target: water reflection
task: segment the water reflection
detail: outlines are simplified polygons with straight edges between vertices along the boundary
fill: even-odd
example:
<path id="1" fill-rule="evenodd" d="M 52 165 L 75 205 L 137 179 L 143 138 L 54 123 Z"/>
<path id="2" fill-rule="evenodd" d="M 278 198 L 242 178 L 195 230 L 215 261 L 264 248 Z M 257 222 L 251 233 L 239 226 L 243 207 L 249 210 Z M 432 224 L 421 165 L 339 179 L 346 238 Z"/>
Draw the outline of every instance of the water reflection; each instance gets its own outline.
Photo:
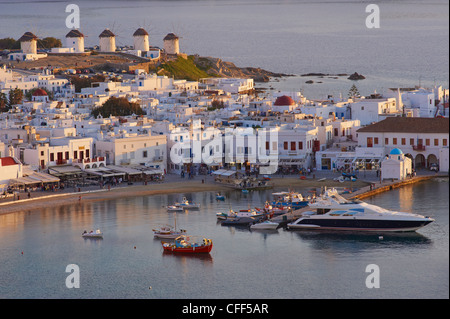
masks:
<path id="1" fill-rule="evenodd" d="M 389 233 L 375 233 L 353 232 L 331 231 L 316 231 L 294 230 L 289 230 L 298 238 L 313 245 L 313 249 L 331 249 L 362 252 L 367 249 L 390 248 L 400 248 L 404 247 L 413 248 L 426 247 L 431 245 L 433 241 L 427 237 L 417 232 Z"/>
<path id="2" fill-rule="evenodd" d="M 184 264 L 188 262 L 188 261 L 195 260 L 201 261 L 203 266 L 212 265 L 213 263 L 213 257 L 208 253 L 191 254 L 189 253 L 175 253 L 167 251 L 163 251 L 162 254 L 163 257 L 169 259 L 173 258 L 177 260 L 179 263 Z"/>

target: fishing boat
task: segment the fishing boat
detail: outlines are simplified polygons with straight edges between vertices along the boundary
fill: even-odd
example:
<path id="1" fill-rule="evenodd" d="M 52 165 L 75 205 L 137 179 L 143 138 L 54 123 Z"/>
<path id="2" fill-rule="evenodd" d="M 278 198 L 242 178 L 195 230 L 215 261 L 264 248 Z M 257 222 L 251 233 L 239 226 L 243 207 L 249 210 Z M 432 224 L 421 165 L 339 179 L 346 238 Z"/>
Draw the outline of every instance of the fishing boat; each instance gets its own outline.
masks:
<path id="1" fill-rule="evenodd" d="M 162 225 L 157 229 L 153 229 L 154 235 L 155 237 L 160 238 L 169 239 L 173 239 L 178 237 L 186 233 L 186 232 L 187 231 L 182 229 L 178 230 L 170 225 Z"/>
<path id="2" fill-rule="evenodd" d="M 93 231 L 87 232 L 86 230 L 82 233 L 82 237 L 85 238 L 103 238 L 103 234 L 100 230 L 100 229 L 95 230 L 97 231 Z"/>
<path id="3" fill-rule="evenodd" d="M 432 218 L 416 214 L 388 210 L 380 207 L 357 200 L 348 200 L 343 197 L 334 189 L 327 190 L 311 204 L 309 206 L 312 211 L 303 212 L 300 218 L 287 225 L 287 229 L 310 229 L 341 230 L 383 232 L 399 232 L 414 231 L 434 221 Z"/>
<path id="4" fill-rule="evenodd" d="M 167 206 L 167 211 L 175 211 L 175 212 L 179 211 L 183 211 L 183 209 L 184 208 L 173 205 L 169 205 L 171 206 Z"/>
<path id="5" fill-rule="evenodd" d="M 271 204 L 275 207 L 289 207 L 295 209 L 299 209 L 307 206 L 309 202 L 309 200 L 303 197 L 300 193 L 290 192 L 277 192 L 271 194 L 275 197 Z"/>
<path id="6" fill-rule="evenodd" d="M 186 230 L 181 229 L 177 229 L 177 222 L 176 213 L 175 215 L 174 222 L 175 226 L 167 225 L 162 225 L 157 229 L 153 229 L 154 235 L 155 237 L 160 238 L 169 239 L 173 239 L 185 234 Z"/>
<path id="7" fill-rule="evenodd" d="M 162 246 L 164 251 L 176 253 L 210 253 L 213 246 L 213 240 L 198 236 L 190 236 L 182 235 L 177 237 L 173 243 L 166 242 L 162 242 Z"/>
<path id="8" fill-rule="evenodd" d="M 183 199 L 181 203 L 176 203 L 172 206 L 180 207 L 184 209 L 198 209 L 200 208 L 200 204 L 193 203 L 188 201 L 184 196 Z"/>
<path id="9" fill-rule="evenodd" d="M 251 209 L 235 211 L 231 209 L 227 212 L 222 212 L 216 213 L 217 218 L 225 220 L 225 219 L 229 219 L 245 217 L 260 217 L 265 215 L 265 212 L 259 212 L 255 210 Z"/>
<path id="10" fill-rule="evenodd" d="M 266 213 L 270 217 L 275 215 L 275 216 L 284 214 L 288 213 L 290 209 L 289 207 L 279 206 L 273 206 L 268 202 L 266 202 L 264 208 L 255 208 L 257 212 L 262 212 Z"/>
<path id="11" fill-rule="evenodd" d="M 267 220 L 265 221 L 251 225 L 250 228 L 253 230 L 272 230 L 276 229 L 279 225 L 280 224 L 269 220 Z"/>

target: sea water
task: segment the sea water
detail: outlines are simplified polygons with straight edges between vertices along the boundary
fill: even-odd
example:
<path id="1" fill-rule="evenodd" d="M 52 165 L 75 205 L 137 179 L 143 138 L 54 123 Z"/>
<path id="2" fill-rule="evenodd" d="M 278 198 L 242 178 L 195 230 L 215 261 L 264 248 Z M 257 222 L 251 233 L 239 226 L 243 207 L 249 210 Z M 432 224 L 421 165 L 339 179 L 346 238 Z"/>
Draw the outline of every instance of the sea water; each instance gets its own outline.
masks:
<path id="1" fill-rule="evenodd" d="M 384 1 L 378 4 L 380 11 L 380 28 L 367 28 L 366 23 L 368 2 L 334 0 L 323 2 L 304 0 L 272 1 L 266 0 L 225 0 L 111 1 L 90 0 L 62 1 L 10 1 L 0 0 L 0 38 L 11 37 L 18 39 L 25 31 L 31 31 L 41 38 L 51 36 L 61 39 L 65 43 L 65 36 L 69 31 L 66 26 L 66 7 L 70 2 L 80 7 L 80 29 L 86 36 L 84 44 L 88 47 L 100 44 L 98 36 L 105 28 L 110 28 L 116 35 L 117 46 L 133 45 L 132 33 L 141 26 L 149 32 L 150 45 L 163 48 L 163 39 L 168 32 L 175 32 L 180 38 L 180 51 L 189 54 L 217 57 L 241 67 L 259 67 L 270 71 L 296 75 L 276 82 L 257 85 L 268 89 L 287 91 L 302 91 L 307 98 L 325 99 L 330 95 L 346 98 L 350 88 L 355 82 L 361 94 L 384 93 L 388 88 L 442 85 L 447 88 L 449 84 L 449 4 L 447 0 L 425 1 Z M 331 76 L 306 78 L 299 76 L 307 73 L 350 74 L 354 72 L 367 76 L 365 80 L 354 82 L 344 77 L 335 78 Z M 306 84 L 306 80 L 314 80 L 314 84 Z"/>
<path id="2" fill-rule="evenodd" d="M 0 298 L 92 298 L 207 299 L 266 298 L 274 299 L 371 298 L 448 298 L 449 253 L 449 206 L 448 195 L 448 178 L 403 187 L 369 198 L 367 202 L 386 208 L 431 216 L 436 221 L 416 232 L 391 234 L 307 231 L 290 231 L 280 228 L 275 231 L 251 231 L 247 228 L 226 227 L 217 222 L 216 213 L 222 211 L 261 207 L 266 200 L 270 200 L 272 190 L 251 192 L 247 195 L 237 191 L 226 192 L 226 201 L 217 201 L 213 192 L 130 197 L 20 212 L 0 216 Z M 187 234 L 204 236 L 213 240 L 214 246 L 209 255 L 181 256 L 164 253 L 161 246 L 161 239 L 155 239 L 152 230 L 161 224 L 174 224 L 176 217 L 177 227 L 187 230 Z M 181 200 L 183 196 L 202 205 L 199 210 L 180 212 L 167 212 L 166 206 Z M 79 288 L 67 288 L 66 279 L 73 274 L 65 271 L 68 265 L 78 265 Z M 366 271 L 369 265 L 376 265 L 379 270 L 379 288 L 368 288 L 366 281 L 372 274 Z M 81 237 L 82 231 L 100 228 L 104 234 L 104 239 L 85 239 Z M 307 194 L 310 189 L 297 189 Z"/>

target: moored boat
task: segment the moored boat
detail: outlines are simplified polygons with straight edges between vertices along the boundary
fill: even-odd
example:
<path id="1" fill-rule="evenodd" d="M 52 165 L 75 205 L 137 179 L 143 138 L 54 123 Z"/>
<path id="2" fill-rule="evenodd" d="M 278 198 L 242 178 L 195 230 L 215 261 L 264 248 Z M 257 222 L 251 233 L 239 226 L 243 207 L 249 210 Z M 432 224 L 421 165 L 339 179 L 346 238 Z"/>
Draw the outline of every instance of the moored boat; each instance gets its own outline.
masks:
<path id="1" fill-rule="evenodd" d="M 213 244 L 212 240 L 203 237 L 195 236 L 191 236 L 181 235 L 175 239 L 174 243 L 162 242 L 162 246 L 164 251 L 176 253 L 208 253 L 212 250 Z"/>
<path id="2" fill-rule="evenodd" d="M 244 217 L 260 217 L 265 215 L 265 212 L 261 211 L 254 210 L 252 209 L 235 211 L 231 209 L 227 212 L 222 212 L 216 213 L 217 218 L 220 219 L 232 219 Z"/>
<path id="3" fill-rule="evenodd" d="M 184 208 L 173 205 L 170 205 L 168 206 L 167 207 L 167 211 L 175 211 L 175 212 L 179 211 L 183 211 L 183 209 Z"/>
<path id="4" fill-rule="evenodd" d="M 279 225 L 280 224 L 269 220 L 267 220 L 265 221 L 251 225 L 250 228 L 253 230 L 273 230 L 278 228 Z"/>
<path id="5" fill-rule="evenodd" d="M 186 230 L 181 229 L 177 230 L 176 228 L 169 225 L 164 225 L 159 227 L 159 229 L 153 229 L 154 235 L 154 236 L 158 238 L 169 239 L 173 239 L 178 237 L 186 233 Z"/>
<path id="6" fill-rule="evenodd" d="M 271 205 L 275 207 L 286 207 L 295 209 L 299 209 L 307 206 L 309 202 L 309 200 L 303 197 L 300 193 L 290 192 L 277 192 L 271 194 L 274 196 L 274 200 L 272 201 Z"/>
<path id="7" fill-rule="evenodd" d="M 86 230 L 82 233 L 82 237 L 85 238 L 103 238 L 103 234 L 100 230 L 100 229 L 95 230 L 97 231 L 93 231 L 87 232 Z"/>
<path id="8" fill-rule="evenodd" d="M 309 229 L 342 230 L 359 231 L 382 232 L 399 232 L 414 231 L 434 221 L 432 218 L 420 215 L 403 212 L 392 211 L 370 204 L 357 200 L 348 200 L 344 198 L 334 189 L 327 191 L 313 203 L 310 204 L 311 211 L 304 212 L 298 219 L 287 225 L 287 229 Z"/>
<path id="9" fill-rule="evenodd" d="M 179 208 L 188 209 L 198 209 L 200 208 L 200 204 L 193 203 L 187 200 L 186 197 L 183 197 L 183 199 L 181 203 L 176 203 L 172 206 L 175 206 Z"/>

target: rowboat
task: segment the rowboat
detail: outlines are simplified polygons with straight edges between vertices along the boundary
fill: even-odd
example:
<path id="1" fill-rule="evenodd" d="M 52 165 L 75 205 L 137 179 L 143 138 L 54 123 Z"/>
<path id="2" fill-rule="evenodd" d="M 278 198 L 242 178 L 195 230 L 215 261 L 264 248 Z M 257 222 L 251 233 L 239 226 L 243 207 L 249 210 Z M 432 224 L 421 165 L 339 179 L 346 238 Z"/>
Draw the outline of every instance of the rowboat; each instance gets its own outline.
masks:
<path id="1" fill-rule="evenodd" d="M 86 230 L 82 233 L 82 237 L 85 238 L 103 238 L 103 234 L 98 228 L 96 231 L 92 231 L 88 232 Z"/>
<path id="2" fill-rule="evenodd" d="M 181 235 L 175 239 L 174 243 L 162 242 L 162 246 L 164 251 L 168 252 L 179 253 L 209 253 L 213 247 L 213 243 L 211 239 L 206 238 L 198 236 L 191 236 Z"/>

